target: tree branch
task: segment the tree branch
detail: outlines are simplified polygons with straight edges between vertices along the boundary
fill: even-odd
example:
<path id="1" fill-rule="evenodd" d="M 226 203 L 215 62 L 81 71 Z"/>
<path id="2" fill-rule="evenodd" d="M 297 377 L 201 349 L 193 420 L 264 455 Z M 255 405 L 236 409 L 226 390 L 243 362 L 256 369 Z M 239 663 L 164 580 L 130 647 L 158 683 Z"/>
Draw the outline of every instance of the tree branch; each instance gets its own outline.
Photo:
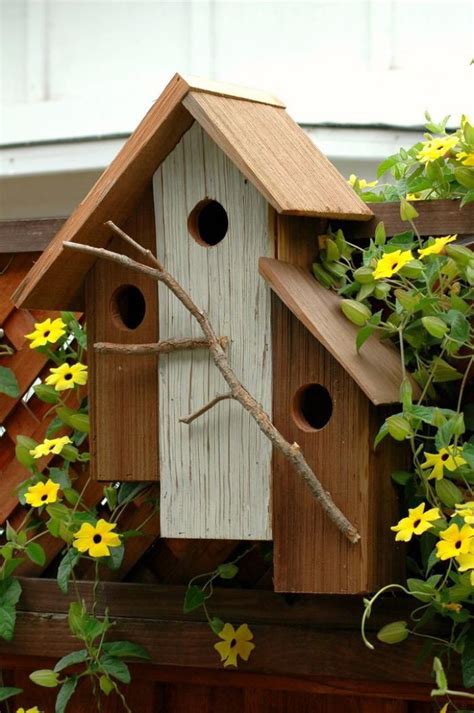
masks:
<path id="1" fill-rule="evenodd" d="M 178 338 L 165 340 L 154 343 L 134 344 L 123 344 L 104 342 L 99 342 L 95 343 L 93 348 L 97 353 L 104 354 L 123 354 L 133 356 L 143 356 L 188 350 L 207 349 L 209 345 L 208 340 L 204 338 Z M 229 340 L 227 337 L 220 337 L 219 342 L 223 349 L 227 347 Z"/>
<path id="2" fill-rule="evenodd" d="M 320 505 L 337 528 L 354 544 L 361 539 L 357 530 L 334 503 L 329 493 L 326 492 L 304 457 L 300 449 L 289 443 L 273 424 L 270 418 L 263 408 L 241 383 L 229 364 L 223 349 L 206 314 L 198 308 L 190 296 L 153 255 L 109 221 L 107 224 L 128 243 L 134 246 L 141 254 L 154 263 L 155 268 L 140 263 L 124 255 L 100 248 L 69 242 L 63 242 L 64 248 L 101 258 L 120 265 L 133 271 L 165 284 L 196 320 L 209 344 L 210 354 L 216 366 L 229 386 L 232 395 L 253 418 L 262 432 L 267 436 L 275 448 L 279 450 L 303 479 Z"/>
<path id="3" fill-rule="evenodd" d="M 188 425 L 192 423 L 196 419 L 203 414 L 209 410 L 222 400 L 232 399 L 234 398 L 233 394 L 229 392 L 229 393 L 218 395 L 206 404 L 201 407 L 201 408 L 185 417 L 180 418 L 179 421 Z"/>

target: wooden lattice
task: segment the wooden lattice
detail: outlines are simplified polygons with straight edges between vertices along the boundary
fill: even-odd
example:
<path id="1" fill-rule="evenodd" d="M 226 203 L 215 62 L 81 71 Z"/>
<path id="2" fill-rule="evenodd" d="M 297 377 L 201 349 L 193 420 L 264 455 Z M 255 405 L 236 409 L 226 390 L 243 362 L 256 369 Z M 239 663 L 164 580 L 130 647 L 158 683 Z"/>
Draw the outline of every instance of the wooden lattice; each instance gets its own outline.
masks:
<path id="1" fill-rule="evenodd" d="M 15 458 L 15 442 L 18 435 L 28 436 L 39 442 L 43 439 L 53 416 L 50 405 L 41 402 L 31 390 L 32 385 L 47 374 L 50 366 L 47 359 L 31 349 L 24 335 L 32 330 L 36 321 L 58 316 L 53 312 L 18 310 L 9 299 L 13 291 L 24 277 L 39 253 L 9 253 L 0 256 L 0 326 L 4 331 L 4 341 L 15 350 L 14 355 L 0 358 L 0 364 L 14 370 L 22 395 L 16 399 L 0 394 L 0 423 L 5 430 L 0 440 L 0 527 L 8 520 L 13 527 L 19 526 L 25 515 L 25 509 L 19 503 L 15 493 L 16 487 L 28 476 L 28 472 Z M 128 541 L 122 567 L 119 571 L 104 570 L 102 578 L 111 580 L 122 579 L 137 581 L 183 584 L 197 574 L 210 571 L 219 564 L 248 547 L 236 541 L 165 539 L 159 538 L 159 516 L 155 515 L 146 525 L 143 536 Z M 62 541 L 46 534 L 41 541 L 46 553 L 46 563 L 41 567 L 27 561 L 16 571 L 24 576 L 54 575 L 55 567 L 63 546 Z M 269 566 L 255 550 L 241 564 L 240 579 L 243 586 L 271 586 Z M 159 497 L 158 486 L 154 485 L 139 501 L 128 506 L 120 522 L 120 529 L 134 529 L 144 521 L 151 511 L 150 497 Z M 88 506 L 101 505 L 104 484 L 90 481 L 83 495 Z M 80 492 L 89 479 L 87 467 L 77 464 L 72 473 L 76 487 Z M 85 564 L 80 573 L 85 579 L 92 573 Z"/>

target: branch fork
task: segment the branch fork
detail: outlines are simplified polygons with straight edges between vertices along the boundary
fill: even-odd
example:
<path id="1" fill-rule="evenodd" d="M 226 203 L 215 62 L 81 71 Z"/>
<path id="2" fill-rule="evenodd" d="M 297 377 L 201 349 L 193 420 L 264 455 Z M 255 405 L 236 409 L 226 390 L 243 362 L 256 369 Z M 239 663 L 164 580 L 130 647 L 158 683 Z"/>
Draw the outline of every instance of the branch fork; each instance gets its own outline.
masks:
<path id="1" fill-rule="evenodd" d="M 361 538 L 357 530 L 336 505 L 309 465 L 298 445 L 289 443 L 274 425 L 263 408 L 239 380 L 229 363 L 223 347 L 207 316 L 194 302 L 191 297 L 155 256 L 114 224 L 111 220 L 106 225 L 139 253 L 148 264 L 144 264 L 126 256 L 109 250 L 71 242 L 63 242 L 64 248 L 91 255 L 115 263 L 166 285 L 198 323 L 206 340 L 211 357 L 229 387 L 229 393 L 216 397 L 198 411 L 185 417 L 181 421 L 188 424 L 222 400 L 229 398 L 236 400 L 250 414 L 266 437 L 270 440 L 274 448 L 280 451 L 307 485 L 323 510 L 344 536 L 352 543 L 357 543 Z"/>

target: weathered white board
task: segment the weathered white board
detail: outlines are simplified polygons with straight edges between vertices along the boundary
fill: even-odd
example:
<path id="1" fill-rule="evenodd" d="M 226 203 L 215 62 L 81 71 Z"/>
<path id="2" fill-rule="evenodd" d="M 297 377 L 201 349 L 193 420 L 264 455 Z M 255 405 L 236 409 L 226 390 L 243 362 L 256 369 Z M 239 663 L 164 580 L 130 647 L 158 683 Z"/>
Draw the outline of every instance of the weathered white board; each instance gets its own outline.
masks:
<path id="1" fill-rule="evenodd" d="M 231 339 L 227 352 L 232 366 L 243 383 L 271 415 L 272 374 L 270 306 L 270 290 L 258 274 L 258 257 L 273 255 L 273 243 L 268 231 L 268 207 L 265 201 L 196 122 L 153 176 L 158 258 L 189 292 L 198 306 L 207 312 L 218 334 Z M 179 418 L 197 410 L 218 394 L 227 393 L 228 387 L 211 360 L 207 349 L 161 355 L 159 364 L 161 519 L 162 535 L 166 537 L 244 539 L 271 539 L 270 503 L 271 446 L 250 416 L 237 402 L 223 401 L 188 426 L 179 422 Z M 206 198 L 216 200 L 227 210 L 229 225 L 226 237 L 215 247 L 201 246 L 189 233 L 187 227 L 188 216 L 197 203 Z M 160 338 L 202 336 L 198 325 L 166 287 L 159 285 L 159 320 Z"/>

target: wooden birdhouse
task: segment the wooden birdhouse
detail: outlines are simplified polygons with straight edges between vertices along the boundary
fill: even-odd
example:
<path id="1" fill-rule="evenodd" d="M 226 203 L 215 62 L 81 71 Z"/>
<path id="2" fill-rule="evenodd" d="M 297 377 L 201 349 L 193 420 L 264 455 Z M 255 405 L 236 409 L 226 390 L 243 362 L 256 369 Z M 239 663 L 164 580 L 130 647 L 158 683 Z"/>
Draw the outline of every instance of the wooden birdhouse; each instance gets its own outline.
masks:
<path id="1" fill-rule="evenodd" d="M 109 167 L 63 227 L 16 293 L 16 304 L 35 308 L 85 310 L 88 328 L 92 425 L 91 441 L 93 478 L 103 481 L 161 481 L 161 534 L 166 537 L 274 540 L 277 591 L 356 593 L 372 589 L 396 577 L 397 559 L 388 526 L 396 520 L 396 503 L 390 480 L 397 458 L 388 443 L 375 455 L 371 444 L 382 419 L 381 406 L 397 402 L 401 377 L 397 352 L 372 336 L 359 356 L 355 349 L 355 330 L 340 314 L 337 297 L 321 288 L 308 271 L 317 250 L 316 236 L 325 230 L 329 220 L 369 221 L 372 212 L 285 111 L 283 104 L 267 94 L 221 85 L 191 81 L 176 75 Z M 321 511 L 314 497 L 241 406 L 232 399 L 224 399 L 187 426 L 181 420 L 226 391 L 226 384 L 211 360 L 206 343 L 195 348 L 137 355 L 125 346 L 203 339 L 197 324 L 167 287 L 129 269 L 63 247 L 69 242 L 105 247 L 139 259 L 135 249 L 110 232 L 107 221 L 117 224 L 157 258 L 208 315 L 237 377 L 268 413 L 287 440 L 298 443 L 311 467 L 338 505 L 360 531 L 361 539 L 355 546 L 347 541 Z M 121 344 L 125 350 L 108 353 L 98 350 L 97 343 Z"/>

